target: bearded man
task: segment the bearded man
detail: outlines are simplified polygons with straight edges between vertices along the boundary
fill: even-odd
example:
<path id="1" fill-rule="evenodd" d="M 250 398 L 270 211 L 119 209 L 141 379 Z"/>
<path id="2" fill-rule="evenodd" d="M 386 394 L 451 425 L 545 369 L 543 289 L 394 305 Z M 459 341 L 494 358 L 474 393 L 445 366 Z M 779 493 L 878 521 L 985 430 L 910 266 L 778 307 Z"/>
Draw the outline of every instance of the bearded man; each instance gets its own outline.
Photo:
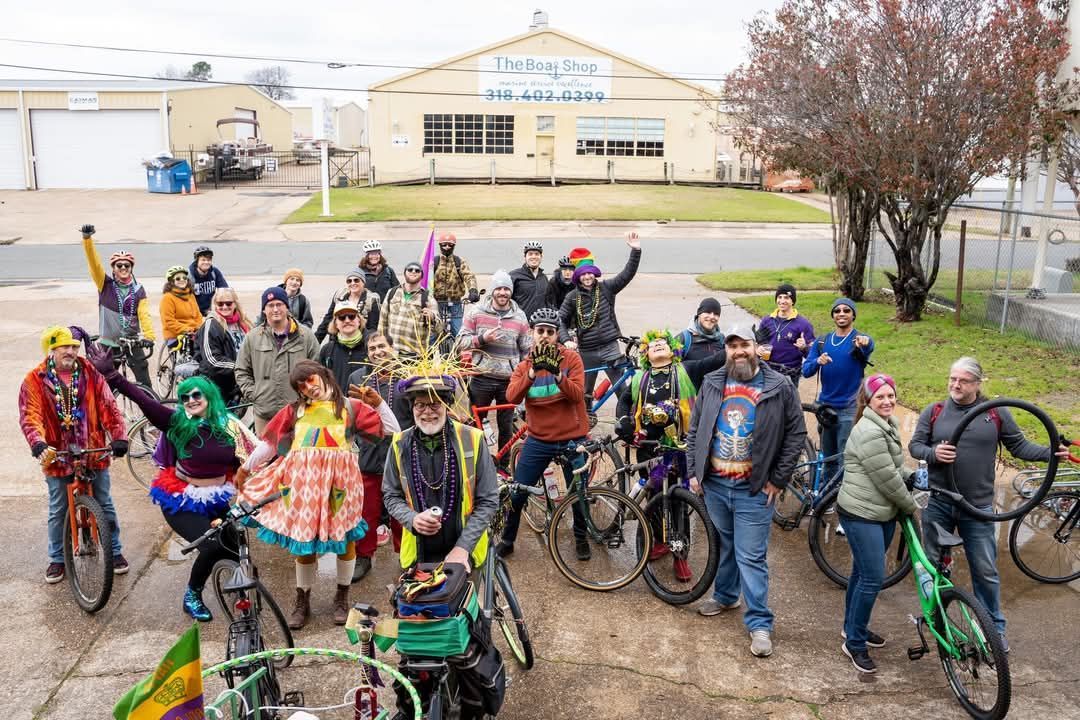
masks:
<path id="1" fill-rule="evenodd" d="M 751 640 L 751 653 L 758 658 L 772 655 L 773 614 L 768 606 L 768 569 L 766 555 L 774 501 L 788 481 L 805 440 L 806 431 L 800 401 L 794 386 L 787 378 L 759 361 L 753 329 L 736 325 L 725 334 L 726 366 L 706 376 L 696 399 L 686 440 L 691 489 L 703 494 L 711 519 L 720 536 L 720 556 L 713 596 L 698 608 L 700 615 L 711 616 L 740 607 L 740 593 L 748 603 L 743 619 Z"/>

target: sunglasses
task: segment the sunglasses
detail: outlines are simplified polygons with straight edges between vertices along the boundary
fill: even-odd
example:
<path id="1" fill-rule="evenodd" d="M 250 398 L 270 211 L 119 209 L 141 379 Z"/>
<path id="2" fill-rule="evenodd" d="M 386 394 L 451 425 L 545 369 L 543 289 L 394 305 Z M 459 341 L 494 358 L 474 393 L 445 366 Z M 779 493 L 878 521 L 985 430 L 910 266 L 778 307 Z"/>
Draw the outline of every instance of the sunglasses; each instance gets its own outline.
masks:
<path id="1" fill-rule="evenodd" d="M 227 307 L 232 306 L 236 303 L 233 301 L 218 301 L 214 304 L 219 307 Z"/>
<path id="2" fill-rule="evenodd" d="M 173 280 L 187 280 L 189 276 L 185 273 L 178 273 L 174 275 L 173 276 Z"/>
<path id="3" fill-rule="evenodd" d="M 338 320 L 348 322 L 357 320 L 358 315 L 354 313 L 342 313 L 335 316 Z"/>
<path id="4" fill-rule="evenodd" d="M 423 271 L 419 268 L 410 267 L 405 269 L 406 274 L 407 273 L 420 273 Z"/>
<path id="5" fill-rule="evenodd" d="M 357 278 L 348 278 L 347 280 L 346 278 L 346 283 L 350 285 L 353 284 L 358 284 L 363 282 L 361 279 Z"/>
<path id="6" fill-rule="evenodd" d="M 844 306 L 840 306 L 833 310 L 832 314 L 851 314 L 852 310 Z"/>
<path id="7" fill-rule="evenodd" d="M 194 390 L 188 393 L 182 393 L 178 395 L 178 398 L 181 403 L 195 402 L 203 400 L 205 398 L 201 390 Z"/>
<path id="8" fill-rule="evenodd" d="M 549 327 L 543 326 L 537 326 L 533 329 L 535 333 L 541 336 L 555 336 L 557 333 L 557 329 Z"/>
<path id="9" fill-rule="evenodd" d="M 118 262 L 113 265 L 113 269 L 122 270 L 128 270 L 132 268 L 132 264 L 124 262 Z"/>

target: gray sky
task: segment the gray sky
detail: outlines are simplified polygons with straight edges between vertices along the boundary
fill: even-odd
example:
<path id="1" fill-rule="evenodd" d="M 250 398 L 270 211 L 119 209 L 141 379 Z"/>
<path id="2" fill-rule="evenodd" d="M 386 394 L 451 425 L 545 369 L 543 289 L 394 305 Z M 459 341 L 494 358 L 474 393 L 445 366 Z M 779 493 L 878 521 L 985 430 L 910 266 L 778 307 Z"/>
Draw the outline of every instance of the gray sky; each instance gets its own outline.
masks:
<path id="1" fill-rule="evenodd" d="M 0 37 L 86 44 L 232 54 L 414 65 L 431 63 L 525 32 L 537 7 L 548 12 L 551 26 L 671 73 L 686 75 L 722 75 L 738 65 L 745 53 L 745 24 L 757 11 L 776 9 L 781 0 L 704 3 L 674 0 L 661 7 L 653 0 L 589 3 L 567 0 L 546 0 L 536 5 L 459 0 L 455 2 L 340 0 L 305 2 L 275 0 L 247 3 L 200 0 L 167 3 L 106 0 L 56 0 L 33 2 L 17 0 L 5 8 Z M 185 69 L 200 58 L 169 55 L 150 55 L 0 42 L 0 63 L 153 75 L 169 64 Z M 294 82 L 301 85 L 361 88 L 400 71 L 378 68 L 331 69 L 315 65 L 287 64 Z M 207 57 L 216 80 L 242 80 L 247 72 L 270 63 Z M 0 79 L 90 77 L 0 67 Z M 300 90 L 297 96 L 306 102 L 325 93 L 340 101 L 351 99 L 366 104 L 365 93 Z"/>

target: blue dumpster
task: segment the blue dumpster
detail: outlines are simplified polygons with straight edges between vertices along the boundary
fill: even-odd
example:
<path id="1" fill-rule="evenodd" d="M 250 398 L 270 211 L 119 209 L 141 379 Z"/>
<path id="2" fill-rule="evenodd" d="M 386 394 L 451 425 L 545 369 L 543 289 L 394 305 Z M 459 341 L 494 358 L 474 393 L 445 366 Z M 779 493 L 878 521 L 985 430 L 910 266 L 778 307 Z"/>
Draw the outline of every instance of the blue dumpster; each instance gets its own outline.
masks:
<path id="1" fill-rule="evenodd" d="M 147 175 L 148 191 L 152 193 L 180 193 L 184 190 L 191 192 L 191 169 L 189 164 L 186 160 L 178 159 L 159 159 L 160 167 L 147 167 Z"/>

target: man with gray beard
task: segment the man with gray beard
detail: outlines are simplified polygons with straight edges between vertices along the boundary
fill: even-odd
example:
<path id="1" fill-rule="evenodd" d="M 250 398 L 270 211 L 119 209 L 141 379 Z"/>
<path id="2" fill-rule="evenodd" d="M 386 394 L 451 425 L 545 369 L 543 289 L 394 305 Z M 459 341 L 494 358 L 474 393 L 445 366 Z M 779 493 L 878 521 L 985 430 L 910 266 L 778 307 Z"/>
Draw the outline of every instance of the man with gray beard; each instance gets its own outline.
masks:
<path id="1" fill-rule="evenodd" d="M 740 607 L 740 593 L 748 603 L 743 619 L 751 640 L 751 654 L 765 658 L 773 652 L 771 637 L 774 617 L 768 606 L 768 569 L 766 557 L 774 499 L 787 484 L 806 436 L 800 401 L 793 384 L 786 377 L 758 361 L 755 334 L 751 327 L 735 326 L 725 334 L 726 366 L 705 376 L 696 400 L 687 437 L 687 454 L 691 489 L 703 495 L 712 521 L 720 536 L 720 555 L 713 596 L 698 608 L 700 615 L 711 616 Z"/>

